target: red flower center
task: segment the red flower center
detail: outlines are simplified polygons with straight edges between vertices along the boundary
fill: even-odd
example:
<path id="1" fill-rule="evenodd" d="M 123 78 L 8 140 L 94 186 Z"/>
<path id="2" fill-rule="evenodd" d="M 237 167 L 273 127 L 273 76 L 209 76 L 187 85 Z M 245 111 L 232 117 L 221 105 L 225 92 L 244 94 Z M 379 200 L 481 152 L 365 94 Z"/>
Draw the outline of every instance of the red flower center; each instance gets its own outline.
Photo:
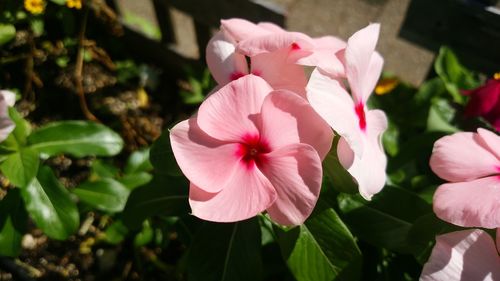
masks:
<path id="1" fill-rule="evenodd" d="M 365 114 L 364 105 L 363 103 L 360 103 L 355 106 L 355 111 L 358 117 L 359 121 L 359 126 L 363 132 L 364 131 L 366 130 L 366 118 Z"/>
<path id="2" fill-rule="evenodd" d="M 260 166 L 265 160 L 264 154 L 265 154 L 271 151 L 267 142 L 258 135 L 252 135 L 248 134 L 243 136 L 239 144 L 236 152 L 236 156 L 241 159 L 241 163 L 245 165 L 247 169 L 252 169 L 255 165 Z"/>

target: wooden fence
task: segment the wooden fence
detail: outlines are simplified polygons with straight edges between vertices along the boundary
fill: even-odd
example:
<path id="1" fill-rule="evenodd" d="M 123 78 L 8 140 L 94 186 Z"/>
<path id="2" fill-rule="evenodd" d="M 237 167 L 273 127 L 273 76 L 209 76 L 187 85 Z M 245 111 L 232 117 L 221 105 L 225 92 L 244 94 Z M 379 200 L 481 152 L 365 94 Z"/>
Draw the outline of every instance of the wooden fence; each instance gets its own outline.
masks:
<path id="1" fill-rule="evenodd" d="M 280 7 L 261 0 L 139 0 L 144 2 L 152 1 L 161 33 L 161 38 L 159 42 L 148 38 L 141 34 L 128 28 L 125 28 L 124 40 L 133 53 L 144 60 L 154 62 L 174 75 L 178 76 L 182 76 L 182 66 L 190 66 L 195 68 L 205 65 L 205 55 L 204 50 L 211 36 L 211 30 L 220 26 L 220 19 L 235 17 L 246 19 L 253 22 L 264 21 L 272 22 L 280 26 L 284 26 L 285 21 L 284 10 Z M 174 23 L 171 16 L 170 9 L 174 8 L 190 16 L 193 20 L 197 44 L 199 52 L 199 60 L 186 57 L 171 47 L 176 43 L 174 31 Z M 115 0 L 108 0 L 107 3 L 117 11 Z"/>

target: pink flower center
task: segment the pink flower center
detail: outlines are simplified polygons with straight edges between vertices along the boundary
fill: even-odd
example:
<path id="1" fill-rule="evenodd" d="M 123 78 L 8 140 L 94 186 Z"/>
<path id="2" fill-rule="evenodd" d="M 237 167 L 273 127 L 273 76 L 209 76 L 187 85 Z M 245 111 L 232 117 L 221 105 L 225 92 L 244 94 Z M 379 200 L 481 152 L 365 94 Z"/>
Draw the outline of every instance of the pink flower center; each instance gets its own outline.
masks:
<path id="1" fill-rule="evenodd" d="M 230 80 L 233 81 L 238 79 L 244 76 L 245 76 L 245 74 L 241 72 L 237 71 L 233 72 L 230 75 Z"/>
<path id="2" fill-rule="evenodd" d="M 258 166 L 262 164 L 265 160 L 264 154 L 265 154 L 271 151 L 267 142 L 258 135 L 245 134 L 242 138 L 239 144 L 238 148 L 236 152 L 236 156 L 241 159 L 241 163 L 248 169 L 252 169 L 256 165 Z"/>
<path id="3" fill-rule="evenodd" d="M 364 131 L 366 130 L 366 118 L 365 114 L 364 105 L 363 103 L 360 103 L 355 106 L 355 111 L 358 117 L 359 121 L 359 126 L 363 132 Z"/>
<path id="4" fill-rule="evenodd" d="M 291 49 L 294 50 L 299 50 L 302 48 L 298 45 L 300 44 L 294 43 L 291 44 Z"/>

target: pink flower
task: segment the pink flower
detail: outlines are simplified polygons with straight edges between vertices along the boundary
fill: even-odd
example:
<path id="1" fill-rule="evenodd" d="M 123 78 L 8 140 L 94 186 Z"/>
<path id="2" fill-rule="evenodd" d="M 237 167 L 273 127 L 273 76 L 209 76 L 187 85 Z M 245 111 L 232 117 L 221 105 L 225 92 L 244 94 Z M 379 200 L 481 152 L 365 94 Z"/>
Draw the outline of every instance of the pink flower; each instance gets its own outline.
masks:
<path id="1" fill-rule="evenodd" d="M 189 200 L 193 215 L 203 219 L 218 222 L 230 222 L 244 220 L 266 211 L 275 222 L 287 225 L 301 224 L 310 214 L 318 198 L 322 179 L 321 161 L 330 150 L 333 134 L 330 128 L 314 111 L 304 99 L 293 93 L 285 90 L 274 91 L 262 78 L 252 75 L 247 75 L 239 79 L 230 82 L 205 100 L 200 107 L 197 115 L 176 125 L 171 131 L 170 135 L 173 152 L 182 171 L 191 182 Z"/>
<path id="2" fill-rule="evenodd" d="M 500 227 L 500 137 L 494 133 L 484 129 L 478 129 L 477 133 L 461 132 L 442 138 L 435 142 L 430 162 L 430 167 L 438 176 L 451 182 L 439 186 L 434 195 L 433 210 L 439 218 L 457 225 L 467 227 L 473 227 L 496 228 Z"/>
<path id="3" fill-rule="evenodd" d="M 313 42 L 311 38 L 301 33 L 286 31 L 271 23 L 264 23 L 254 24 L 248 21 L 240 19 L 221 20 L 221 31 L 217 32 L 207 45 L 206 52 L 207 64 L 214 78 L 220 86 L 250 73 L 262 77 L 275 89 L 286 89 L 304 95 L 307 81 L 303 68 L 293 62 L 298 58 L 310 54 Z M 245 56 L 251 58 L 249 67 Z"/>
<path id="4" fill-rule="evenodd" d="M 367 110 L 366 102 L 371 94 L 381 73 L 383 63 L 383 59 L 375 50 L 379 32 L 379 24 L 372 24 L 357 32 L 349 38 L 345 49 L 338 52 L 339 57 L 345 69 L 345 73 L 352 97 L 344 87 L 342 77 L 333 78 L 331 73 L 327 73 L 323 70 L 318 68 L 314 70 L 307 86 L 307 96 L 312 106 L 341 137 L 337 150 L 339 159 L 341 163 L 353 177 L 357 181 L 360 194 L 368 200 L 382 189 L 385 184 L 386 178 L 385 170 L 387 161 L 381 142 L 381 136 L 387 127 L 387 120 L 385 114 L 379 110 Z"/>
<path id="5" fill-rule="evenodd" d="M 477 230 L 466 230 L 449 233 L 436 237 L 437 242 L 428 261 L 424 266 L 422 273 L 420 277 L 420 281 L 440 281 L 444 280 L 455 281 L 461 280 L 465 281 L 474 280 L 487 280 L 489 281 L 500 280 L 500 258 L 497 251 L 500 251 L 500 231 L 497 230 L 497 244 L 495 249 L 495 243 L 491 237 L 483 230 L 475 229 Z"/>
<path id="6" fill-rule="evenodd" d="M 10 119 L 8 111 L 8 107 L 12 107 L 15 102 L 15 95 L 13 92 L 5 90 L 0 90 L 0 142 L 4 141 L 8 136 L 14 129 L 15 125 L 11 119 Z"/>
<path id="7" fill-rule="evenodd" d="M 500 74 L 496 74 L 497 79 L 490 79 L 482 86 L 473 90 L 463 91 L 463 93 L 470 96 L 470 99 L 465 109 L 465 115 L 468 117 L 475 117 L 480 116 L 487 120 L 495 127 L 497 131 L 500 131 Z"/>

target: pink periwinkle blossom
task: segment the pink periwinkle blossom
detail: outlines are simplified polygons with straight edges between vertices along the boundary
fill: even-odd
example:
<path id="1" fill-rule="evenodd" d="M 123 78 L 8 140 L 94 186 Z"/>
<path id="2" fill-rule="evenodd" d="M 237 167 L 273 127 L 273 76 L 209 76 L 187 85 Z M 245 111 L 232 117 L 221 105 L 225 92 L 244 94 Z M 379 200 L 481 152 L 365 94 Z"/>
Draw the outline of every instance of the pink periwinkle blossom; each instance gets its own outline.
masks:
<path id="1" fill-rule="evenodd" d="M 492 124 L 494 128 L 498 131 L 500 131 L 500 73 L 497 73 L 493 79 L 488 79 L 485 84 L 475 89 L 463 91 L 464 94 L 470 96 L 470 99 L 465 109 L 465 116 L 470 117 L 482 117 Z"/>
<path id="2" fill-rule="evenodd" d="M 303 33 L 287 31 L 276 25 L 266 22 L 255 24 L 242 19 L 229 19 L 221 21 L 221 30 L 214 35 L 207 45 L 206 52 L 207 64 L 214 78 L 220 86 L 250 73 L 262 77 L 275 89 L 288 89 L 305 97 L 305 87 L 308 82 L 302 65 L 319 66 L 334 72 L 342 72 L 343 68 L 336 56 L 336 52 L 345 47 L 345 43 L 339 39 L 331 36 L 327 36 L 319 38 L 311 38 Z M 251 62 L 249 66 L 247 62 L 247 56 Z"/>
<path id="3" fill-rule="evenodd" d="M 301 96 L 286 90 L 275 90 L 264 80 L 257 76 L 250 74 L 230 82 L 209 96 L 201 105 L 196 115 L 177 124 L 170 132 L 171 145 L 178 165 L 190 182 L 189 201 L 193 215 L 206 220 L 218 222 L 232 222 L 248 219 L 264 211 L 276 222 L 286 225 L 299 225 L 311 214 L 319 195 L 322 178 L 322 161 L 330 149 L 333 138 L 332 130 Z"/>
<path id="4" fill-rule="evenodd" d="M 441 281 L 445 280 L 454 281 L 467 281 L 471 280 L 478 281 L 491 281 L 500 280 L 500 257 L 498 253 L 500 250 L 500 235 L 497 229 L 497 243 L 495 248 L 495 243 L 488 233 L 479 229 L 470 229 L 439 235 L 436 239 L 436 244 L 427 263 L 424 266 L 420 277 L 420 281 Z"/>
<path id="5" fill-rule="evenodd" d="M 6 139 L 10 133 L 14 130 L 15 126 L 14 122 L 10 119 L 8 111 L 8 107 L 12 107 L 15 102 L 15 95 L 13 92 L 6 90 L 0 90 L 0 142 Z"/>
<path id="6" fill-rule="evenodd" d="M 430 162 L 430 166 L 436 175 L 450 182 L 439 186 L 434 194 L 433 203 L 434 211 L 439 218 L 453 224 L 465 227 L 473 227 L 496 228 L 500 227 L 500 137 L 493 132 L 479 128 L 476 133 L 468 132 L 460 132 L 442 138 L 435 142 Z"/>
<path id="7" fill-rule="evenodd" d="M 385 170 L 387 161 L 381 142 L 381 137 L 387 126 L 387 118 L 382 110 L 368 110 L 366 103 L 375 87 L 382 70 L 383 59 L 375 50 L 379 32 L 379 24 L 371 24 L 352 35 L 348 40 L 345 48 L 338 51 L 334 54 L 343 67 L 333 67 L 334 71 L 329 71 L 327 67 L 319 67 L 314 70 L 307 86 L 307 97 L 312 106 L 341 137 L 337 149 L 338 156 L 341 163 L 357 182 L 360 194 L 368 200 L 382 189 L 385 184 L 386 178 Z M 345 88 L 347 83 L 349 91 Z"/>

